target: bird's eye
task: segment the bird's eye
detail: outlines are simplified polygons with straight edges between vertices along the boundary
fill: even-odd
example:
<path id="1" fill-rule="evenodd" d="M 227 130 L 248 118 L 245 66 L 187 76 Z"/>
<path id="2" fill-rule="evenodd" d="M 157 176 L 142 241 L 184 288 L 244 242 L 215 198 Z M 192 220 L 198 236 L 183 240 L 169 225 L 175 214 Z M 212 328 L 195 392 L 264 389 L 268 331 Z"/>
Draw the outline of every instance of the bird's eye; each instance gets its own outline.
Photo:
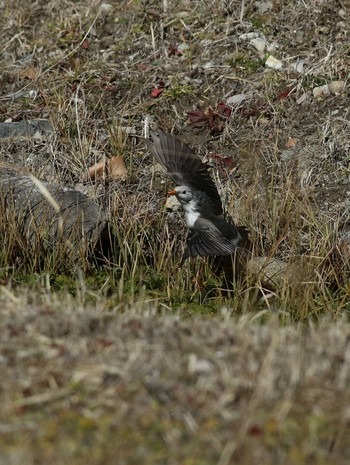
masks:
<path id="1" fill-rule="evenodd" d="M 183 194 L 186 194 L 186 191 L 183 191 Z"/>

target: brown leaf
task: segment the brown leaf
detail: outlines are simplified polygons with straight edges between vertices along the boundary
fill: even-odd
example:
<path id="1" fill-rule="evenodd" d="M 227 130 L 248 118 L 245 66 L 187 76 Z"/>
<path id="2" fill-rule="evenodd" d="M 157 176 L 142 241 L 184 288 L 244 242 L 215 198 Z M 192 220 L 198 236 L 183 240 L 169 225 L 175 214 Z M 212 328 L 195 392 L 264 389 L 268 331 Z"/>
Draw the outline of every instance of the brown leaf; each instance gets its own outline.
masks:
<path id="1" fill-rule="evenodd" d="M 27 78 L 33 80 L 37 78 L 39 74 L 39 70 L 37 68 L 29 67 L 31 68 L 27 68 L 19 72 L 18 77 L 22 80 Z"/>
<path id="2" fill-rule="evenodd" d="M 91 180 L 97 180 L 102 178 L 105 177 L 106 171 L 106 160 L 103 160 L 99 162 L 90 167 L 88 171 L 88 178 Z"/>
<path id="3" fill-rule="evenodd" d="M 124 160 L 122 156 L 114 156 L 108 160 L 108 172 L 109 176 L 113 179 L 118 179 L 121 177 L 126 177 L 127 173 L 127 171 Z"/>
<path id="4" fill-rule="evenodd" d="M 286 148 L 290 148 L 294 146 L 298 143 L 298 139 L 296 138 L 289 138 L 286 144 Z"/>
<path id="5" fill-rule="evenodd" d="M 109 178 L 114 180 L 127 177 L 127 170 L 124 161 L 123 157 L 119 156 L 115 156 L 108 159 L 105 159 L 100 161 L 89 168 L 88 173 L 87 179 L 92 180 L 99 180 L 105 178 Z"/>

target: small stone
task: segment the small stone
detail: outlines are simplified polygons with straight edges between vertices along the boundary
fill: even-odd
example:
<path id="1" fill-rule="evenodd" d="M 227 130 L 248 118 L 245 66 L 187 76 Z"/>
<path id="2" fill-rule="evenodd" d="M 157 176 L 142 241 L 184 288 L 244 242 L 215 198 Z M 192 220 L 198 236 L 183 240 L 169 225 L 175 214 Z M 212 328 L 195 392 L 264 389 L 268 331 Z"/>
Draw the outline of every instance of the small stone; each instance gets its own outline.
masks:
<path id="1" fill-rule="evenodd" d="M 246 33 L 242 34 L 238 37 L 239 41 L 244 41 L 251 40 L 255 38 L 259 38 L 260 37 L 259 33 L 255 32 L 248 32 L 250 33 Z"/>
<path id="2" fill-rule="evenodd" d="M 206 69 L 210 69 L 215 67 L 215 63 L 213 62 L 208 62 L 204 64 L 203 68 Z"/>
<path id="3" fill-rule="evenodd" d="M 189 45 L 187 43 L 183 43 L 179 45 L 178 45 L 177 49 L 179 50 L 177 51 L 183 52 L 189 49 Z"/>
<path id="4" fill-rule="evenodd" d="M 291 65 L 293 66 L 292 67 L 297 73 L 302 74 L 304 71 L 304 60 L 299 60 Z"/>
<path id="5" fill-rule="evenodd" d="M 210 372 L 213 368 L 214 367 L 212 363 L 206 359 L 200 358 L 196 355 L 196 354 L 192 353 L 189 355 L 188 370 L 190 374 L 201 374 Z"/>
<path id="6" fill-rule="evenodd" d="M 189 16 L 189 11 L 182 10 L 184 11 L 181 11 L 178 13 L 176 15 L 177 18 L 185 18 Z"/>
<path id="7" fill-rule="evenodd" d="M 226 100 L 226 104 L 232 107 L 236 107 L 240 105 L 247 97 L 245 94 L 237 94 L 235 95 L 230 97 Z"/>
<path id="8" fill-rule="evenodd" d="M 172 212 L 181 210 L 181 205 L 176 196 L 172 195 L 167 198 L 165 205 L 167 211 L 172 211 Z"/>
<path id="9" fill-rule="evenodd" d="M 330 90 L 328 85 L 326 83 L 326 85 L 315 87 L 313 90 L 313 95 L 315 98 L 319 98 L 330 94 Z"/>
<path id="10" fill-rule="evenodd" d="M 101 12 L 105 14 L 109 14 L 113 9 L 113 5 L 112 5 L 108 3 L 102 3 L 100 6 L 100 8 Z"/>
<path id="11" fill-rule="evenodd" d="M 345 81 L 333 81 L 328 84 L 329 91 L 333 94 L 337 95 L 343 92 L 345 88 Z"/>
<path id="12" fill-rule="evenodd" d="M 283 64 L 282 61 L 275 58 L 271 55 L 266 59 L 265 65 L 273 69 L 274 69 L 278 70 L 282 68 Z"/>
<path id="13" fill-rule="evenodd" d="M 263 38 L 258 37 L 251 40 L 249 44 L 255 51 L 257 51 L 259 56 L 263 56 L 266 46 L 266 40 Z"/>
<path id="14" fill-rule="evenodd" d="M 307 97 L 307 93 L 303 93 L 297 100 L 296 103 L 299 105 L 305 102 L 306 101 L 308 96 Z"/>
<path id="15" fill-rule="evenodd" d="M 273 3 L 270 1 L 259 1 L 255 3 L 258 9 L 258 12 L 261 14 L 267 13 L 267 12 L 272 10 L 273 6 Z"/>
<path id="16" fill-rule="evenodd" d="M 345 21 L 340 21 L 336 24 L 339 28 L 343 29 L 346 29 L 347 25 Z"/>

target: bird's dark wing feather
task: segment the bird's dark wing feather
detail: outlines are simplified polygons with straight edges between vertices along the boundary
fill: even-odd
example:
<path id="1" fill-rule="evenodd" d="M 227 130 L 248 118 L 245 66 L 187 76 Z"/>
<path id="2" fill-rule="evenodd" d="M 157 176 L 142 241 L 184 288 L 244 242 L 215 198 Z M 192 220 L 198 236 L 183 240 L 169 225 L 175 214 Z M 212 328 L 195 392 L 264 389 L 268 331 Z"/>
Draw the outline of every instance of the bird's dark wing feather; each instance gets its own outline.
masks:
<path id="1" fill-rule="evenodd" d="M 166 170 L 173 181 L 178 185 L 184 185 L 189 187 L 194 192 L 200 193 L 205 205 L 209 212 L 215 215 L 222 215 L 222 207 L 221 200 L 216 187 L 208 171 L 206 166 L 193 151 L 189 146 L 170 135 L 159 130 L 151 132 L 152 141 L 146 141 L 149 148 L 157 160 Z"/>
<path id="2" fill-rule="evenodd" d="M 184 253 L 181 265 L 188 257 L 205 256 L 225 256 L 234 254 L 237 249 L 242 239 L 240 232 L 237 228 L 232 225 L 227 224 L 227 227 L 230 228 L 230 235 L 225 237 L 219 229 L 214 226 L 211 222 L 205 219 L 198 219 L 195 224 L 195 228 L 192 230 L 188 239 L 187 247 Z"/>

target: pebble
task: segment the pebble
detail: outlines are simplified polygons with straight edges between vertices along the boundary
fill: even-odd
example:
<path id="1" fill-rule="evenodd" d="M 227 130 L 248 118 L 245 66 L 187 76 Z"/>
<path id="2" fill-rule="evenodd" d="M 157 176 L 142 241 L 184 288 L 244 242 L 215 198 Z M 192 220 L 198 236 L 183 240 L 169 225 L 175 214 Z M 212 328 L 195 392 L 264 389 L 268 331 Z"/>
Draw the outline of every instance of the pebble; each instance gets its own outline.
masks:
<path id="1" fill-rule="evenodd" d="M 182 44 L 178 45 L 177 49 L 179 50 L 177 51 L 183 52 L 189 49 L 189 45 L 186 43 L 180 43 Z"/>
<path id="2" fill-rule="evenodd" d="M 304 60 L 299 60 L 291 65 L 293 66 L 292 67 L 297 73 L 302 74 L 304 71 Z"/>
<path id="3" fill-rule="evenodd" d="M 260 14 L 264 14 L 265 13 L 272 10 L 273 6 L 273 3 L 270 1 L 257 1 L 259 2 L 255 2 L 258 9 L 258 11 Z"/>
<path id="4" fill-rule="evenodd" d="M 215 67 L 215 63 L 213 62 L 208 62 L 204 64 L 203 68 L 206 69 L 214 68 Z"/>
<path id="5" fill-rule="evenodd" d="M 299 105 L 306 101 L 308 96 L 307 97 L 307 93 L 303 93 L 297 100 L 296 103 Z"/>
<path id="6" fill-rule="evenodd" d="M 226 100 L 226 104 L 232 107 L 236 107 L 240 105 L 247 97 L 247 95 L 243 94 L 237 94 L 230 97 Z"/>
<path id="7" fill-rule="evenodd" d="M 345 81 L 333 81 L 328 84 L 329 91 L 331 92 L 331 93 L 336 95 L 341 93 L 344 91 L 345 87 Z"/>
<path id="8" fill-rule="evenodd" d="M 101 12 L 105 14 L 109 14 L 113 9 L 113 5 L 108 3 L 102 3 L 100 6 L 100 8 Z"/>
<path id="9" fill-rule="evenodd" d="M 177 211 L 181 210 L 181 205 L 176 196 L 172 195 L 167 198 L 165 205 L 166 210 L 171 211 Z"/>
<path id="10" fill-rule="evenodd" d="M 249 44 L 255 51 L 257 51 L 259 56 L 263 56 L 266 46 L 266 40 L 263 38 L 259 37 L 251 40 Z"/>
<path id="11" fill-rule="evenodd" d="M 283 64 L 282 61 L 275 58 L 271 55 L 266 59 L 265 65 L 273 69 L 274 69 L 278 70 L 282 68 Z"/>
<path id="12" fill-rule="evenodd" d="M 315 87 L 313 90 L 313 96 L 316 98 L 322 97 L 330 94 L 330 90 L 328 85 L 326 83 L 326 85 Z"/>
<path id="13" fill-rule="evenodd" d="M 250 33 L 245 33 L 240 35 L 238 38 L 239 41 L 245 41 L 255 39 L 260 37 L 259 33 L 255 32 L 248 32 Z"/>

